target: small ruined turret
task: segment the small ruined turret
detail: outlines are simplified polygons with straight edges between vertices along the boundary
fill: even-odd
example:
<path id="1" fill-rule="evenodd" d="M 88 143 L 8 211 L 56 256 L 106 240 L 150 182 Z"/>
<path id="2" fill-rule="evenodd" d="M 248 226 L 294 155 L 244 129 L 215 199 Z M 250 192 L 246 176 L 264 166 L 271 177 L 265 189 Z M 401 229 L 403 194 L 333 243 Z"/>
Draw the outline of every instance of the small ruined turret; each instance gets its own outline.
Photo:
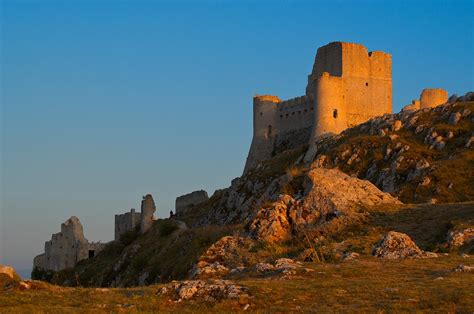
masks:
<path id="1" fill-rule="evenodd" d="M 143 199 L 141 203 L 141 219 L 140 230 L 142 234 L 146 232 L 151 227 L 153 223 L 154 213 L 156 211 L 156 207 L 153 198 L 151 194 L 147 194 L 147 195 L 143 197 Z"/>

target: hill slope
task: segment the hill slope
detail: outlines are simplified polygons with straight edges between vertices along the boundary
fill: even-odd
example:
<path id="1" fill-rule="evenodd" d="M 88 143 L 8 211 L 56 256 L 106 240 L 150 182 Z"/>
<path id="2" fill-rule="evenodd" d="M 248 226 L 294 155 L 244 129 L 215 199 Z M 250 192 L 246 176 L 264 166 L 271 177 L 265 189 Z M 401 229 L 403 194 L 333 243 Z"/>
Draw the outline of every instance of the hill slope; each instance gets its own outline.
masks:
<path id="1" fill-rule="evenodd" d="M 473 129 L 473 103 L 456 103 L 413 112 L 408 112 L 376 118 L 336 136 L 328 136 L 311 145 L 283 152 L 270 160 L 262 163 L 242 177 L 234 180 L 229 188 L 217 191 L 208 201 L 181 216 L 157 221 L 149 232 L 143 235 L 131 232 L 125 235 L 120 241 L 109 244 L 106 249 L 94 258 L 80 262 L 75 268 L 56 273 L 35 272 L 34 277 L 65 285 L 78 286 L 124 287 L 167 282 L 192 277 L 228 277 L 240 269 L 251 269 L 260 263 L 274 263 L 278 258 L 287 257 L 302 261 L 337 263 L 353 253 L 361 254 L 362 258 L 377 263 L 370 256 L 375 245 L 390 231 L 407 233 L 423 251 L 473 253 L 473 246 L 468 234 L 474 224 L 473 154 L 470 142 Z M 456 246 L 449 243 L 449 234 L 466 232 L 466 241 Z M 411 205 L 401 204 L 394 196 L 406 203 L 416 203 Z M 442 204 L 415 204 L 425 202 Z"/>

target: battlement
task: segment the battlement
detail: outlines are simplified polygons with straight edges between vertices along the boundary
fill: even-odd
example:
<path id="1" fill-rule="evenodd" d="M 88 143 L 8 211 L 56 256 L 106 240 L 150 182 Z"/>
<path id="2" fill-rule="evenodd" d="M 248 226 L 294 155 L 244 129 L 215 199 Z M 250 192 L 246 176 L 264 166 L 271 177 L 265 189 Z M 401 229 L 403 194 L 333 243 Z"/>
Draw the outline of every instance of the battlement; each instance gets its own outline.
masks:
<path id="1" fill-rule="evenodd" d="M 272 102 L 277 103 L 281 102 L 280 98 L 278 96 L 270 95 L 255 95 L 253 98 L 254 102 Z"/>

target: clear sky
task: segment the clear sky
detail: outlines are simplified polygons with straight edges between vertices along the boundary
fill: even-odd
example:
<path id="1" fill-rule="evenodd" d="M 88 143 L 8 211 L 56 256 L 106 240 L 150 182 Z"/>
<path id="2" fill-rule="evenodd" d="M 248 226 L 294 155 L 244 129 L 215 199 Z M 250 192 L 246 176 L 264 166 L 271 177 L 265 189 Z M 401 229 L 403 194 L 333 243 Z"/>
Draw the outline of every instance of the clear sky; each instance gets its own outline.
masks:
<path id="1" fill-rule="evenodd" d="M 416 97 L 424 87 L 443 87 L 451 93 L 463 94 L 473 89 L 473 1 L 306 1 L 38 1 L 3 0 L 1 10 L 1 158 L 0 263 L 11 264 L 19 269 L 30 268 L 34 256 L 42 252 L 44 244 L 66 219 L 75 214 L 82 221 L 87 239 L 107 241 L 113 239 L 114 215 L 140 206 L 141 195 L 153 194 L 158 207 L 157 216 L 164 217 L 173 209 L 176 196 L 198 189 L 206 189 L 211 195 L 216 189 L 227 187 L 232 179 L 241 174 L 250 144 L 252 131 L 252 96 L 256 93 L 271 93 L 284 99 L 303 95 L 317 48 L 332 41 L 347 41 L 365 44 L 369 50 L 382 50 L 393 54 L 393 87 L 395 112 Z"/>

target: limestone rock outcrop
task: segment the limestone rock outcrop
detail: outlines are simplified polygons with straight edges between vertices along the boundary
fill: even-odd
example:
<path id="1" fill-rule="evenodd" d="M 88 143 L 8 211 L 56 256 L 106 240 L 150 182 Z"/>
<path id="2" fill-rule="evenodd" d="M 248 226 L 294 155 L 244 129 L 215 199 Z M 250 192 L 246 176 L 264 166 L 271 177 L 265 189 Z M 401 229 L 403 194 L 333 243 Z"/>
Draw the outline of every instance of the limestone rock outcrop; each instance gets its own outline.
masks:
<path id="1" fill-rule="evenodd" d="M 254 243 L 253 239 L 237 236 L 225 236 L 210 246 L 200 258 L 195 268 L 191 271 L 190 278 L 201 278 L 221 276 L 229 273 L 231 269 L 247 266 L 247 264 L 241 253 L 250 249 Z"/>
<path id="2" fill-rule="evenodd" d="M 389 231 L 384 237 L 374 248 L 372 254 L 377 257 L 389 259 L 412 258 L 437 257 L 438 256 L 434 253 L 422 251 L 409 236 L 403 233 L 393 231 Z"/>
<path id="3" fill-rule="evenodd" d="M 256 239 L 268 242 L 278 242 L 289 238 L 292 234 L 300 229 L 315 223 L 323 223 L 340 216 L 349 216 L 362 207 L 386 203 L 397 204 L 401 203 L 389 194 L 381 191 L 370 182 L 351 177 L 336 169 L 314 168 L 308 172 L 308 181 L 305 188 L 304 197 L 297 198 L 284 194 L 280 195 L 278 200 L 261 208 L 248 227 Z"/>
<path id="4" fill-rule="evenodd" d="M 463 245 L 471 242 L 474 241 L 474 228 L 464 228 L 466 229 L 457 230 L 453 230 L 449 232 L 447 237 L 447 241 L 450 247 L 459 247 Z"/>
<path id="5" fill-rule="evenodd" d="M 191 280 L 179 282 L 175 282 L 161 288 L 158 292 L 160 294 L 172 294 L 178 301 L 183 300 L 190 300 L 192 299 L 208 301 L 216 301 L 228 298 L 235 299 L 249 296 L 246 288 L 238 285 L 228 280 L 213 279 L 209 280 Z"/>

